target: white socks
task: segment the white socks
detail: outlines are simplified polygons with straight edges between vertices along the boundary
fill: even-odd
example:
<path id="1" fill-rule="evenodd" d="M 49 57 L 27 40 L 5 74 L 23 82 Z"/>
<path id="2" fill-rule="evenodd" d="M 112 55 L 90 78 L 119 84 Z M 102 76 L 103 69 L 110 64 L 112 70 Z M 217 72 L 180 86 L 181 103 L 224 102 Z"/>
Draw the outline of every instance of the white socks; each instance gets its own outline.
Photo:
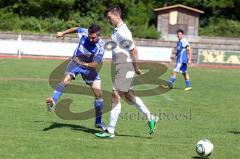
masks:
<path id="1" fill-rule="evenodd" d="M 112 103 L 112 109 L 110 115 L 110 123 L 108 128 L 107 129 L 109 133 L 114 133 L 115 127 L 119 116 L 121 111 L 121 104 L 120 102 L 116 104 Z M 153 116 L 140 98 L 136 96 L 135 99 L 134 104 L 139 111 L 143 113 L 147 117 L 148 121 L 149 121 L 155 117 Z"/>
<path id="2" fill-rule="evenodd" d="M 109 133 L 114 133 L 115 127 L 119 116 L 121 111 L 121 104 L 120 102 L 116 104 L 112 103 L 112 109 L 110 115 L 110 123 L 108 129 Z"/>
<path id="3" fill-rule="evenodd" d="M 136 96 L 135 99 L 134 105 L 135 105 L 137 109 L 145 115 L 146 115 L 146 116 L 149 122 L 151 119 L 151 113 L 150 112 L 143 102 L 140 98 Z"/>

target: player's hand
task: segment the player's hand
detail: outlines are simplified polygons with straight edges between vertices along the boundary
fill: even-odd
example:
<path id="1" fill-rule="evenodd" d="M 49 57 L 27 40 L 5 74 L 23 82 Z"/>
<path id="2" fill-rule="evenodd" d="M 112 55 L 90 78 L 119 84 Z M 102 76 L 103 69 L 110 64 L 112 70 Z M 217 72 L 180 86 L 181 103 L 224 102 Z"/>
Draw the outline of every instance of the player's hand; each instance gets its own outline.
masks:
<path id="1" fill-rule="evenodd" d="M 64 36 L 63 32 L 57 32 L 56 38 L 63 39 L 64 37 Z"/>
<path id="2" fill-rule="evenodd" d="M 78 63 L 78 58 L 77 57 L 73 57 L 72 59 L 73 61 Z"/>
<path id="3" fill-rule="evenodd" d="M 176 58 L 175 57 L 177 56 L 173 55 L 169 58 L 172 60 Z"/>
<path id="4" fill-rule="evenodd" d="M 188 65 L 191 65 L 192 63 L 190 59 L 188 62 Z"/>
<path id="5" fill-rule="evenodd" d="M 77 63 L 81 65 L 83 63 L 77 58 L 79 57 L 73 57 L 72 60 Z"/>
<path id="6" fill-rule="evenodd" d="M 136 75 L 141 75 L 142 73 L 142 72 L 139 68 L 135 70 Z"/>

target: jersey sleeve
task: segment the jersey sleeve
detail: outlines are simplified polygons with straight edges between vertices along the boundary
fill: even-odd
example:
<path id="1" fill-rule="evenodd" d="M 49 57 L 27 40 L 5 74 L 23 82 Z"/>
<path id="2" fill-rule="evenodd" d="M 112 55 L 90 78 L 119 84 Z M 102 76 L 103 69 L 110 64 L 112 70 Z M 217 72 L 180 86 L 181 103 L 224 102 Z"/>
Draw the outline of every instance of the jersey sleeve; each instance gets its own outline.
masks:
<path id="1" fill-rule="evenodd" d="M 88 35 L 88 29 L 84 28 L 78 27 L 77 32 L 80 39 L 83 35 Z"/>
<path id="2" fill-rule="evenodd" d="M 131 30 L 126 29 L 128 30 L 123 31 L 125 32 L 120 32 L 121 40 L 120 45 L 125 48 L 129 50 L 129 51 L 133 49 L 135 46 L 132 35 L 133 34 L 129 31 Z"/>
<path id="3" fill-rule="evenodd" d="M 104 47 L 105 43 L 102 41 L 99 42 L 99 47 L 98 52 L 94 55 L 93 60 L 94 62 L 98 63 L 102 62 L 103 57 L 104 53 Z"/>
<path id="4" fill-rule="evenodd" d="M 190 46 L 188 41 L 184 39 L 182 41 L 182 45 L 185 49 L 186 48 Z"/>

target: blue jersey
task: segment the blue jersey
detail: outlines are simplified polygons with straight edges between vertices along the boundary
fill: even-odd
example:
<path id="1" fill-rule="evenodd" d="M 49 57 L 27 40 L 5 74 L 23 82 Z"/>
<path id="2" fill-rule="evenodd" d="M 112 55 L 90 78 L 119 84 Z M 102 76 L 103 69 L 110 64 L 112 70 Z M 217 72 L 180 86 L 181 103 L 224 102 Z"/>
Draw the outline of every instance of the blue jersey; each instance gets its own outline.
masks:
<path id="1" fill-rule="evenodd" d="M 89 63 L 91 62 L 95 62 L 100 63 L 102 60 L 104 53 L 104 46 L 105 44 L 103 40 L 101 39 L 96 43 L 93 44 L 89 41 L 88 36 L 88 29 L 84 28 L 78 28 L 77 31 L 78 34 L 80 39 L 79 43 L 75 51 L 73 56 L 75 57 L 77 56 L 83 62 Z"/>
<path id="2" fill-rule="evenodd" d="M 182 39 L 178 41 L 177 46 L 177 63 L 188 63 L 187 48 L 188 46 L 189 48 L 189 44 L 187 40 L 183 39 Z"/>

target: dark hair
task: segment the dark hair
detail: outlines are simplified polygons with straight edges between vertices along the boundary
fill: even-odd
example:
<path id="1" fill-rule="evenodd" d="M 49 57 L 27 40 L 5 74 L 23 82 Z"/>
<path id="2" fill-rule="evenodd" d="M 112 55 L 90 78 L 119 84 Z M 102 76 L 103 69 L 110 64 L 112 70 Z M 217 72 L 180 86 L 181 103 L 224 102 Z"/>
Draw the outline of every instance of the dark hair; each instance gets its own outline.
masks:
<path id="1" fill-rule="evenodd" d="M 92 24 L 88 29 L 88 33 L 91 34 L 96 33 L 99 37 L 101 34 L 101 30 L 100 26 L 96 24 Z"/>
<path id="2" fill-rule="evenodd" d="M 178 29 L 177 32 L 177 33 L 182 32 L 180 33 L 184 34 L 184 31 L 182 29 Z"/>
<path id="3" fill-rule="evenodd" d="M 112 13 L 115 15 L 119 15 L 121 18 L 122 11 L 121 13 L 121 9 L 118 5 L 114 5 L 110 7 L 105 11 L 105 16 L 107 16 L 107 13 L 111 12 Z"/>

